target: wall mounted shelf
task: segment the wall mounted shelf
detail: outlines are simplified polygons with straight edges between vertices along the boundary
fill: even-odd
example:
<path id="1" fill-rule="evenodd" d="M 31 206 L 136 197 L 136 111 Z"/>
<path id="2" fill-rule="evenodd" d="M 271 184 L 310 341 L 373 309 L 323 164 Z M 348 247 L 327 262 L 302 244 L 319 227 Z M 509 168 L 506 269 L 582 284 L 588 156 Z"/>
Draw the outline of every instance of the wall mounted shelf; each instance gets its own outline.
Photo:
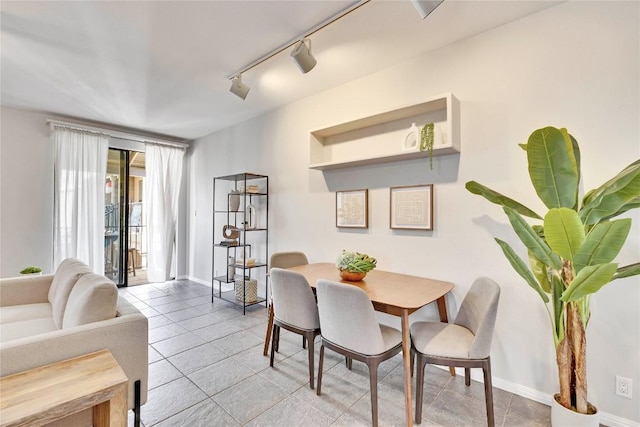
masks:
<path id="1" fill-rule="evenodd" d="M 433 156 L 460 153 L 459 129 L 460 125 L 459 101 L 450 93 L 420 103 L 400 108 L 315 130 L 310 132 L 310 169 L 328 170 L 422 158 L 428 157 L 428 152 L 417 149 L 406 150 L 403 146 L 405 136 L 414 122 L 420 129 L 427 123 L 433 122 L 437 128 L 433 152 Z"/>

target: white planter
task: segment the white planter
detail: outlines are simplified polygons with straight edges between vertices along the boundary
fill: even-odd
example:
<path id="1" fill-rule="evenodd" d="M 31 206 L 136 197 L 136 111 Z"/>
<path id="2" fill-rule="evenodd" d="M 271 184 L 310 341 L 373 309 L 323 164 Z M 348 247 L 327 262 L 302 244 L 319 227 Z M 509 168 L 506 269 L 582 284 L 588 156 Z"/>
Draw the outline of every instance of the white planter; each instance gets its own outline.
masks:
<path id="1" fill-rule="evenodd" d="M 555 398 L 560 395 L 556 394 L 552 400 L 551 409 L 551 425 L 554 427 L 599 427 L 599 414 L 597 411 L 593 414 L 581 414 L 566 408 L 558 403 Z"/>

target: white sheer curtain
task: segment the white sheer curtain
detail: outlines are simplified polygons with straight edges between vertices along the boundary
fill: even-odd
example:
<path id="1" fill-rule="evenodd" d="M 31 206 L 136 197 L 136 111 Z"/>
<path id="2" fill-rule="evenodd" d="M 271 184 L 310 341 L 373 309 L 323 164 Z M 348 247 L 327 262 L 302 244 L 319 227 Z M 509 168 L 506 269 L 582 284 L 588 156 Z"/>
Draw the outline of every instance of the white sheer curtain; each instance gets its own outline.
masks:
<path id="1" fill-rule="evenodd" d="M 169 280 L 171 276 L 171 268 L 173 257 L 176 232 L 176 223 L 178 211 L 178 202 L 181 184 L 184 150 L 175 147 L 146 143 L 146 163 L 145 194 L 148 234 L 147 273 L 149 282 L 159 282 Z"/>
<path id="2" fill-rule="evenodd" d="M 109 137 L 104 134 L 69 128 L 57 125 L 51 125 L 51 137 L 54 143 L 54 265 L 55 269 L 66 257 L 75 257 L 85 262 L 98 274 L 104 274 L 104 191 L 109 141 Z"/>

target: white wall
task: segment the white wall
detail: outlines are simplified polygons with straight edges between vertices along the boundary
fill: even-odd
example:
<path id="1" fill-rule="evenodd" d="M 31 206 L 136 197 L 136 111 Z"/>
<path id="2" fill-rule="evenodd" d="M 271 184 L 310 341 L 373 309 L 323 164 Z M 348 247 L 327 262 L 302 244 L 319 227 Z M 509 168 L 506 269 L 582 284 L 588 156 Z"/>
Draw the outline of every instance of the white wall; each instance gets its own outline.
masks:
<path id="1" fill-rule="evenodd" d="M 486 274 L 501 283 L 502 293 L 492 355 L 495 385 L 542 401 L 558 388 L 548 317 L 537 297 L 510 268 L 492 237 L 499 237 L 522 249 L 499 208 L 464 190 L 464 182 L 475 179 L 540 211 L 544 210 L 529 183 L 524 152 L 516 145 L 524 141 L 534 129 L 549 125 L 567 128 L 581 144 L 584 189 L 598 186 L 640 155 L 639 91 L 639 2 L 569 2 L 284 107 L 260 117 L 197 140 L 190 150 L 188 272 L 194 280 L 211 281 L 211 194 L 213 177 L 245 171 L 270 175 L 270 251 L 303 250 L 312 262 L 333 261 L 342 248 L 368 252 L 379 259 L 379 268 L 451 281 L 457 285 L 447 304 L 452 315 L 475 277 Z M 348 169 L 324 173 L 308 169 L 309 153 L 308 131 L 421 101 L 451 91 L 460 101 L 462 154 L 437 158 L 431 171 L 426 160 Z M 640 277 L 612 282 L 593 298 L 589 340 L 589 399 L 604 412 L 609 423 L 640 422 Z M 389 186 L 435 183 L 435 230 L 431 232 L 390 231 L 388 224 Z M 334 190 L 370 188 L 370 224 L 368 230 L 350 231 L 334 228 Z M 618 259 L 624 264 L 640 260 L 640 216 L 636 212 L 630 238 Z M 614 396 L 615 374 L 633 379 L 633 400 Z M 435 310 L 429 306 L 411 318 L 435 318 Z"/>
<path id="2" fill-rule="evenodd" d="M 55 115 L 2 107 L 0 111 L 1 124 L 0 143 L 0 277 L 10 277 L 18 275 L 19 271 L 30 264 L 41 267 L 44 273 L 52 273 L 53 249 L 53 195 L 54 155 L 53 144 L 50 140 L 47 119 L 55 119 L 92 126 L 97 124 Z M 177 277 L 186 276 L 187 229 L 186 218 L 188 164 L 185 160 L 183 175 L 181 203 L 178 221 L 177 246 Z M 143 144 L 119 139 L 112 139 L 111 145 L 118 148 L 129 149 L 140 149 Z"/>
<path id="3" fill-rule="evenodd" d="M 47 117 L 43 115 L 14 109 L 2 108 L 0 139 L 0 277 L 17 276 L 20 270 L 28 266 L 33 265 L 41 267 L 44 273 L 51 273 L 53 236 L 53 145 L 50 141 L 48 128 L 45 122 Z"/>

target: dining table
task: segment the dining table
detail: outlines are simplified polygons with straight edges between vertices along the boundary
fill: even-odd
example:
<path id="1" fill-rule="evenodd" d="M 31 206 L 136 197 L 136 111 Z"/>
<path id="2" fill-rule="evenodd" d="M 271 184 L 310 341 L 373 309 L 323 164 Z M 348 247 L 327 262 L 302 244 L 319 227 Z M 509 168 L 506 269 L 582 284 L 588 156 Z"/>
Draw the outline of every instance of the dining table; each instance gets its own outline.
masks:
<path id="1" fill-rule="evenodd" d="M 401 317 L 402 349 L 404 366 L 404 386 L 406 413 L 406 426 L 413 426 L 411 395 L 411 365 L 410 354 L 411 345 L 409 315 L 430 303 L 436 302 L 439 316 L 441 322 L 448 322 L 445 295 L 455 287 L 452 283 L 444 281 L 405 274 L 384 271 L 377 269 L 368 272 L 362 281 L 349 281 L 341 279 L 338 268 L 333 263 L 313 263 L 288 268 L 303 275 L 307 280 L 311 287 L 315 289 L 318 279 L 324 279 L 356 286 L 363 290 L 372 302 L 375 310 L 392 315 Z M 453 376 L 454 372 L 451 367 L 450 371 Z"/>

